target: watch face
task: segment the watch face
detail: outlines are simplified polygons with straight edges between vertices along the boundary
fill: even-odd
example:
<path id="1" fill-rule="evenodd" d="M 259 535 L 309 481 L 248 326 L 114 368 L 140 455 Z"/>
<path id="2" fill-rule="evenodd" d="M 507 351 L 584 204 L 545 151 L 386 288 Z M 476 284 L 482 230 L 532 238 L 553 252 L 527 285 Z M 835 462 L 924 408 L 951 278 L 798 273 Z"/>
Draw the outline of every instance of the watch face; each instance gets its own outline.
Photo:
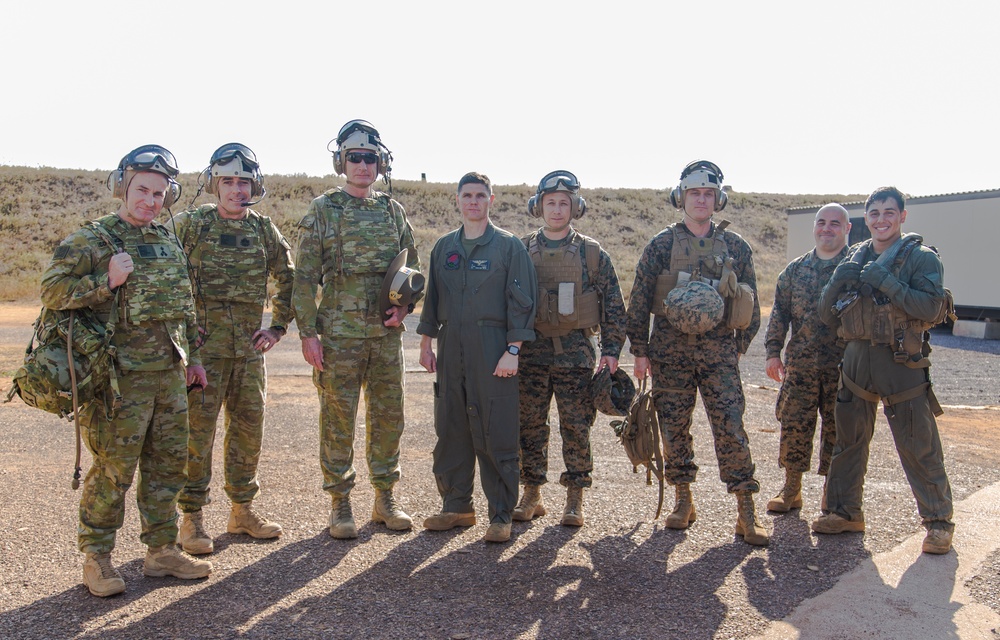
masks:
<path id="1" fill-rule="evenodd" d="M 506 350 L 507 352 L 513 355 L 518 355 L 520 348 L 515 345 L 508 345 L 507 349 Z"/>

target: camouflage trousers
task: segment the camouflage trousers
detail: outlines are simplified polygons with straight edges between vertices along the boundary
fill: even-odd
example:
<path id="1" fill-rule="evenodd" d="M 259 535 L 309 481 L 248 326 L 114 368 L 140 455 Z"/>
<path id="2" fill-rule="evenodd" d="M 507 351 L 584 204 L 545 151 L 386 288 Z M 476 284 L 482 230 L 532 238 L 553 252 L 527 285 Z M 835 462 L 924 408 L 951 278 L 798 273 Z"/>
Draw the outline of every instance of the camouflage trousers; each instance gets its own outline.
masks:
<path id="1" fill-rule="evenodd" d="M 662 361 L 651 361 L 657 411 L 664 443 L 664 471 L 669 484 L 693 483 L 696 479 L 698 467 L 695 463 L 693 440 L 690 431 L 697 392 L 701 393 L 713 434 L 720 477 L 730 493 L 741 491 L 759 492 L 759 484 L 754 477 L 755 468 L 751 455 L 748 437 L 743 424 L 745 403 L 734 344 L 713 345 L 709 349 L 702 343 L 697 345 L 680 345 Z"/>
<path id="2" fill-rule="evenodd" d="M 915 398 L 883 407 L 901 463 L 925 527 L 952 530 L 953 501 L 952 492 L 944 464 L 944 456 L 937 425 L 928 394 L 924 393 Z M 870 443 L 874 433 L 877 403 L 857 396 L 845 386 L 839 390 L 836 406 L 837 438 L 828 475 L 826 498 L 829 511 L 852 520 L 864 520 L 862 505 L 864 478 L 867 470 Z M 911 369 L 894 361 L 892 352 L 887 346 L 875 346 L 859 341 L 850 341 L 847 346 L 843 363 L 843 373 L 859 386 L 884 398 L 916 388 L 929 380 L 928 369 Z"/>
<path id="3" fill-rule="evenodd" d="M 138 467 L 139 473 L 136 496 L 142 529 L 140 539 L 147 546 L 158 546 L 174 542 L 177 534 L 177 496 L 184 485 L 188 440 L 185 370 L 179 361 L 170 370 L 124 372 L 119 381 L 123 399 L 121 409 L 112 421 L 107 421 L 100 403 L 91 403 L 82 417 L 85 444 L 94 458 L 84 481 L 79 513 L 78 546 L 82 553 L 110 553 L 115 546 L 116 533 L 123 525 L 125 497 Z"/>
<path id="4" fill-rule="evenodd" d="M 383 337 L 357 339 L 323 338 L 324 371 L 313 370 L 313 380 L 320 398 L 320 458 L 323 477 L 323 489 L 334 496 L 347 496 L 355 484 L 356 472 L 354 468 L 354 431 L 361 390 L 365 390 L 366 432 L 366 456 L 371 484 L 377 489 L 391 489 L 400 478 L 400 440 L 404 426 L 403 407 L 403 356 L 400 332 L 393 332 Z"/>
<path id="5" fill-rule="evenodd" d="M 550 431 L 549 408 L 554 394 L 558 411 L 563 459 L 566 469 L 560 476 L 560 484 L 566 486 L 591 487 L 592 481 L 593 459 L 590 440 L 590 432 L 597 413 L 587 391 L 593 372 L 586 368 L 562 368 L 521 362 L 518 370 L 520 402 L 520 480 L 525 485 L 540 485 L 545 483 L 548 466 L 548 447 Z"/>
<path id="6" fill-rule="evenodd" d="M 226 495 L 235 503 L 251 502 L 260 491 L 257 472 L 262 446 L 266 389 L 266 368 L 263 354 L 257 354 L 248 358 L 205 358 L 203 362 L 208 378 L 208 385 L 204 391 L 194 390 L 188 395 L 190 432 L 188 449 L 187 482 L 179 497 L 180 509 L 185 512 L 197 511 L 210 502 L 210 485 L 212 474 L 213 453 L 218 417 L 224 402 L 224 470 Z"/>
<path id="7" fill-rule="evenodd" d="M 836 437 L 834 409 L 836 402 L 839 371 L 835 365 L 823 368 L 811 367 L 798 367 L 790 365 L 785 368 L 785 377 L 778 395 L 775 414 L 781 426 L 779 460 L 779 465 L 791 471 L 808 472 L 812 455 L 818 412 L 821 420 L 819 464 L 818 475 L 827 475 Z"/>

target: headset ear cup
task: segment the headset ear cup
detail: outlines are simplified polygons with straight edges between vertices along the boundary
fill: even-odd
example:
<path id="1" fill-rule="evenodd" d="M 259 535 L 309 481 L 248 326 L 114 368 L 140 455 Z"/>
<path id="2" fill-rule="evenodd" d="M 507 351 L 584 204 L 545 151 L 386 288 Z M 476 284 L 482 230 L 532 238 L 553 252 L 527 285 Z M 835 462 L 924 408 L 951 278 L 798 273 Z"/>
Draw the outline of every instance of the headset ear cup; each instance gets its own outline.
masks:
<path id="1" fill-rule="evenodd" d="M 168 189 L 164 197 L 163 208 L 170 208 L 175 203 L 180 200 L 182 189 L 179 183 L 171 179 L 170 178 Z"/>
<path id="2" fill-rule="evenodd" d="M 671 205 L 677 209 L 683 209 L 683 195 L 681 190 L 679 186 L 672 189 L 670 193 L 669 198 Z"/>
<path id="3" fill-rule="evenodd" d="M 728 196 L 726 192 L 720 188 L 717 192 L 719 194 L 717 203 L 716 201 L 715 211 L 718 212 L 724 209 L 728 202 Z"/>
<path id="4" fill-rule="evenodd" d="M 205 186 L 205 191 L 209 194 L 216 195 L 218 191 L 215 184 L 213 184 L 213 177 L 210 165 L 200 174 L 199 178 Z"/>
<path id="5" fill-rule="evenodd" d="M 333 164 L 336 174 L 340 175 L 344 174 L 344 167 L 342 155 L 341 151 L 339 148 L 333 152 Z"/>
<path id="6" fill-rule="evenodd" d="M 528 210 L 530 215 L 537 218 L 541 216 L 541 211 L 538 205 L 538 196 L 536 195 L 530 197 L 528 203 Z"/>
<path id="7" fill-rule="evenodd" d="M 110 173 L 107 182 L 107 187 L 112 193 L 113 198 L 124 200 L 123 185 L 123 172 L 121 169 L 117 169 Z"/>
<path id="8" fill-rule="evenodd" d="M 576 212 L 573 218 L 578 219 L 583 217 L 586 211 L 586 200 L 581 196 L 576 197 Z"/>

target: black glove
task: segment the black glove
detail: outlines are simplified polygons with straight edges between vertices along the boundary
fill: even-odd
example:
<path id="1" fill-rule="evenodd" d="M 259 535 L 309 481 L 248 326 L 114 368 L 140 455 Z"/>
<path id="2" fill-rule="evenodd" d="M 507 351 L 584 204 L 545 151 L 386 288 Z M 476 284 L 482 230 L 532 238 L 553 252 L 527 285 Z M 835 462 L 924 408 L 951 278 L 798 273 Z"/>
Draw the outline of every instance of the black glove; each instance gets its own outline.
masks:
<path id="1" fill-rule="evenodd" d="M 830 281 L 839 283 L 843 282 L 859 280 L 862 270 L 861 264 L 851 261 L 844 261 L 837 266 Z"/>
<path id="2" fill-rule="evenodd" d="M 892 276 L 886 268 L 876 262 L 872 261 L 867 264 L 860 272 L 860 278 L 861 282 L 871 285 L 874 289 L 883 290 L 883 286 L 889 283 Z"/>

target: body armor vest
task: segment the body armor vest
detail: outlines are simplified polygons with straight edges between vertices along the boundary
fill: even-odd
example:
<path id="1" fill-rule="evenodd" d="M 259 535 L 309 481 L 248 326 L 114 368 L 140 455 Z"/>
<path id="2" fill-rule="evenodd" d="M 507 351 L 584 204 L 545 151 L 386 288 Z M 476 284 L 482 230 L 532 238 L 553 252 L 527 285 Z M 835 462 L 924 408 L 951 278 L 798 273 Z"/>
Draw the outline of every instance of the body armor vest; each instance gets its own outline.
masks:
<path id="1" fill-rule="evenodd" d="M 268 271 L 268 248 L 261 218 L 249 212 L 246 221 L 221 219 L 212 214 L 212 218 L 202 220 L 202 227 L 195 245 L 188 251 L 189 259 L 199 285 L 201 295 L 208 300 L 221 300 L 243 303 L 253 303 L 263 306 L 266 302 L 266 286 Z"/>
<path id="2" fill-rule="evenodd" d="M 581 251 L 597 256 L 593 259 L 587 254 L 588 278 L 592 284 L 596 274 L 600 248 L 597 242 L 573 231 L 570 240 L 555 248 L 549 248 L 539 241 L 537 232 L 526 238 L 526 247 L 536 271 L 538 283 L 538 291 L 534 329 L 544 338 L 566 336 L 574 329 L 582 329 L 588 337 L 599 334 L 601 318 L 600 293 L 591 286 L 588 291 L 584 291 Z"/>
<path id="3" fill-rule="evenodd" d="M 674 237 L 669 268 L 657 277 L 652 308 L 652 314 L 663 317 L 666 313 L 664 301 L 671 290 L 688 280 L 699 280 L 718 288 L 720 278 L 725 258 L 729 255 L 727 246 L 723 238 L 723 231 L 729 225 L 728 221 L 723 221 L 716 226 L 715 234 L 705 238 L 695 238 L 684 228 L 682 223 L 675 224 L 671 229 Z M 727 298 L 727 310 L 730 303 Z"/>
<path id="4" fill-rule="evenodd" d="M 335 234 L 337 247 L 335 266 L 337 276 L 387 272 L 389 265 L 399 252 L 400 231 L 392 214 L 392 205 L 388 196 L 381 194 L 374 198 L 355 198 L 341 191 L 326 192 L 337 212 L 335 228 L 326 232 Z"/>
<path id="5" fill-rule="evenodd" d="M 840 322 L 837 333 L 842 340 L 868 340 L 872 345 L 888 345 L 894 352 L 896 361 L 915 368 L 920 368 L 930 365 L 926 358 L 929 353 L 928 332 L 936 323 L 909 316 L 903 309 L 891 303 L 889 298 L 866 283 L 854 288 L 850 288 L 841 293 L 835 306 L 838 311 Z M 893 276 L 897 277 L 910 252 L 923 242 L 917 234 L 908 234 L 899 250 L 886 267 Z M 869 255 L 872 240 L 865 240 L 845 259 L 864 265 Z M 946 289 L 946 301 L 940 322 L 946 318 L 951 294 Z M 889 254 L 889 249 L 883 255 Z"/>
<path id="6" fill-rule="evenodd" d="M 190 282 L 185 260 L 177 244 L 162 236 L 153 243 L 141 242 L 142 238 L 131 237 L 124 240 L 125 250 L 132 256 L 135 267 L 124 286 L 126 290 L 125 318 L 134 323 L 164 320 L 179 320 L 194 314 Z"/>

